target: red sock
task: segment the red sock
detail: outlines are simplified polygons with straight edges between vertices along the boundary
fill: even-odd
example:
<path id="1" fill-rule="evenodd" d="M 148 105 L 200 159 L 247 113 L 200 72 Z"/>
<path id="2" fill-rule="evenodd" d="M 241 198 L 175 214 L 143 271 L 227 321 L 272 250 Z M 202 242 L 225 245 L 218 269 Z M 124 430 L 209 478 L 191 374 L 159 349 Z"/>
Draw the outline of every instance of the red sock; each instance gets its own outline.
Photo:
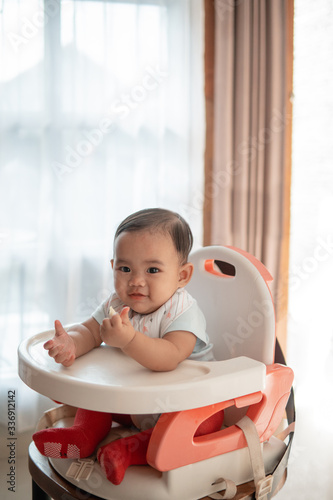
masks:
<path id="1" fill-rule="evenodd" d="M 55 458 L 84 458 L 90 456 L 94 451 L 100 441 L 106 436 L 110 429 L 112 422 L 112 414 L 87 410 L 83 409 L 78 409 L 75 417 L 73 426 L 69 428 L 51 428 L 39 431 L 32 436 L 38 450 L 45 456 Z"/>
<path id="2" fill-rule="evenodd" d="M 102 469 L 110 482 L 116 485 L 121 483 L 127 469 L 130 465 L 143 465 L 147 464 L 146 456 L 150 438 L 153 428 L 128 437 L 119 439 L 108 444 L 102 447 L 98 450 L 97 457 Z"/>

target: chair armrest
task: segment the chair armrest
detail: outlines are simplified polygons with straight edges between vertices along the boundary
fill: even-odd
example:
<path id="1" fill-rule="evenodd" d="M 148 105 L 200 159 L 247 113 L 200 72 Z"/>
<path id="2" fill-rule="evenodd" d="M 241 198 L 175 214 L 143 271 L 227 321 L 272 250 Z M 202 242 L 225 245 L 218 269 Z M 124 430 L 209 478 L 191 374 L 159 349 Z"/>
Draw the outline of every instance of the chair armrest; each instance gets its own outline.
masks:
<path id="1" fill-rule="evenodd" d="M 266 386 L 262 393 L 258 392 L 204 407 L 185 411 L 165 414 L 160 417 L 153 431 L 149 444 L 147 455 L 147 460 L 149 464 L 158 470 L 165 471 L 180 467 L 239 449 L 247 446 L 247 442 L 242 430 L 235 424 L 207 435 L 195 437 L 195 432 L 202 422 L 217 412 L 234 405 L 238 408 L 248 406 L 247 415 L 253 422 L 256 428 L 260 442 L 268 440 L 276 430 L 283 416 L 290 392 L 293 376 L 292 370 L 288 367 L 281 365 L 275 364 L 267 367 L 266 380 Z"/>

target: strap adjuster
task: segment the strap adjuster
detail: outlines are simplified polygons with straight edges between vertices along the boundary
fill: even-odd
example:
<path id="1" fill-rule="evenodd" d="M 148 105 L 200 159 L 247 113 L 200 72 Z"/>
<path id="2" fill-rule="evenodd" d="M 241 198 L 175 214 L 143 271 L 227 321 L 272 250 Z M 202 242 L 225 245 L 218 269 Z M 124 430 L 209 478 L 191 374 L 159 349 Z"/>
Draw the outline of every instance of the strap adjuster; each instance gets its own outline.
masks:
<path id="1" fill-rule="evenodd" d="M 273 475 L 269 475 L 265 477 L 258 481 L 256 488 L 256 499 L 259 500 L 263 499 L 267 495 L 272 491 L 273 481 Z"/>
<path id="2" fill-rule="evenodd" d="M 67 471 L 66 476 L 70 478 L 74 479 L 78 481 L 83 480 L 88 480 L 93 470 L 95 461 L 92 459 L 87 458 L 85 459 L 78 459 L 77 461 L 73 461 Z"/>

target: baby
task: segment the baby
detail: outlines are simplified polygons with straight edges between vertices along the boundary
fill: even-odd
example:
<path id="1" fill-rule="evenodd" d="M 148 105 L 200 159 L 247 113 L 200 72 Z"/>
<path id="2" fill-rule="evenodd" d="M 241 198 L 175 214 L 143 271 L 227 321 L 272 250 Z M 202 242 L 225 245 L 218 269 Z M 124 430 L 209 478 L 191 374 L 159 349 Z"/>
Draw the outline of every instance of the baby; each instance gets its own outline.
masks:
<path id="1" fill-rule="evenodd" d="M 119 349 L 145 367 L 154 371 L 173 371 L 184 359 L 213 360 L 212 349 L 205 328 L 205 320 L 196 302 L 184 288 L 192 278 L 193 266 L 188 260 L 193 239 L 190 227 L 180 215 L 164 209 L 145 209 L 129 216 L 118 226 L 114 240 L 114 257 L 111 261 L 113 271 L 115 293 L 99 306 L 90 319 L 65 331 L 60 322 L 55 320 L 55 336 L 43 345 L 49 354 L 58 363 L 69 366 L 80 356 L 99 346 L 102 342 Z M 109 431 L 113 421 L 127 425 L 140 425 L 136 417 L 77 409 L 73 427 L 41 430 L 33 435 L 36 446 L 43 455 L 58 458 L 83 458 L 91 455 Z M 153 426 L 135 435 L 117 440 L 99 448 L 97 458 L 108 479 L 114 484 L 120 484 L 129 465 L 136 464 L 146 464 L 146 453 Z M 214 415 L 201 424 L 197 430 L 196 435 L 208 434 L 221 428 L 223 417 L 223 411 Z"/>

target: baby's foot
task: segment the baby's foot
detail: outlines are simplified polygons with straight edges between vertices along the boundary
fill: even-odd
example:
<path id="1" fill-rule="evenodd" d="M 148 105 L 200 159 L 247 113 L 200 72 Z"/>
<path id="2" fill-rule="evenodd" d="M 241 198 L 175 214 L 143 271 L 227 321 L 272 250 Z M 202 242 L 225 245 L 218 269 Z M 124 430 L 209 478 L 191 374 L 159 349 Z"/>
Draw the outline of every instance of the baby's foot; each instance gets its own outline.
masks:
<path id="1" fill-rule="evenodd" d="M 153 430 L 152 428 L 128 437 L 119 439 L 105 445 L 100 448 L 97 453 L 97 458 L 103 471 L 110 482 L 116 485 L 121 484 L 127 469 L 130 465 L 142 465 L 147 464 L 146 455 L 151 434 Z"/>
<path id="2" fill-rule="evenodd" d="M 112 414 L 108 413 L 93 411 L 79 408 L 76 413 L 73 426 L 66 428 L 51 428 L 39 431 L 33 435 L 33 439 L 40 453 L 46 456 L 54 458 L 84 458 L 90 456 L 95 450 L 97 446 L 109 431 L 112 423 Z"/>
<path id="3" fill-rule="evenodd" d="M 68 428 L 59 428 L 42 430 L 33 435 L 33 439 L 38 449 L 42 455 L 53 458 L 72 458 L 70 459 L 84 458 L 90 456 L 94 451 L 99 441 L 88 439 L 84 431 L 79 427 L 74 427 Z"/>
<path id="4" fill-rule="evenodd" d="M 124 477 L 126 471 L 131 462 L 130 458 L 130 454 L 127 446 L 123 444 L 123 439 L 119 439 L 119 440 L 109 443 L 99 449 L 97 454 L 97 458 L 104 473 L 110 482 L 118 486 L 122 481 Z"/>

